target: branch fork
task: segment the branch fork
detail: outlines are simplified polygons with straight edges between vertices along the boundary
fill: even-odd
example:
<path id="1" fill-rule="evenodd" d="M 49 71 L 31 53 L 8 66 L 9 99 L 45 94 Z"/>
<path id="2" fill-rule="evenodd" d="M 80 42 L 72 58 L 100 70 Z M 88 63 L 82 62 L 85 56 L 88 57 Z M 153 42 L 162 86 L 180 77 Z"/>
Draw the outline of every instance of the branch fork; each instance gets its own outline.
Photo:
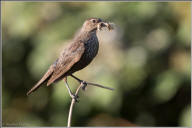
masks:
<path id="1" fill-rule="evenodd" d="M 102 88 L 110 90 L 115 90 L 112 88 L 97 84 L 84 81 L 80 79 L 73 75 L 70 76 L 77 80 L 80 84 L 76 90 L 76 91 L 73 97 L 72 98 L 72 99 L 69 111 L 68 118 L 68 122 L 67 126 L 68 128 L 71 127 L 72 112 L 73 110 L 74 104 L 77 102 L 79 102 L 78 98 L 79 98 L 78 94 L 81 88 L 85 91 L 85 90 L 88 84 L 89 85 L 96 86 Z"/>

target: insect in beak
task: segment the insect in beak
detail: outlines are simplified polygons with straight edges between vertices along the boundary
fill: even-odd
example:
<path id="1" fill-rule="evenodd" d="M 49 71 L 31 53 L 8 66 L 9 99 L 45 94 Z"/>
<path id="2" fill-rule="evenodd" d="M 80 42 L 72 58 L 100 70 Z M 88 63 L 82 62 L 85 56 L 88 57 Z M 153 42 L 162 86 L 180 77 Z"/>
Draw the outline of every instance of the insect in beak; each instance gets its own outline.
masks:
<path id="1" fill-rule="evenodd" d="M 97 28 L 100 32 L 101 31 L 103 27 L 107 27 L 107 28 L 110 32 L 110 30 L 114 30 L 113 29 L 112 25 L 106 22 L 100 22 L 99 24 L 98 22 Z"/>

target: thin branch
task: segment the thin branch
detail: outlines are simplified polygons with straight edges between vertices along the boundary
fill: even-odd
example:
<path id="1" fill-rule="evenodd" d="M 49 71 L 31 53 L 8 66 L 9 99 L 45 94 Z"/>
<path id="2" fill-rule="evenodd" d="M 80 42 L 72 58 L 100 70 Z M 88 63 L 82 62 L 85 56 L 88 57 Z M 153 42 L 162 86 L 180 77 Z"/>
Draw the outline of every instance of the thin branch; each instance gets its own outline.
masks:
<path id="1" fill-rule="evenodd" d="M 113 90 L 115 89 L 108 87 L 102 85 L 89 82 L 84 81 L 80 79 L 73 75 L 70 75 L 79 82 L 82 83 L 83 82 L 85 84 L 95 86 L 106 89 Z"/>
<path id="2" fill-rule="evenodd" d="M 73 107 L 76 101 L 73 97 L 72 99 L 69 112 L 68 119 L 68 123 L 67 127 L 70 127 L 71 126 L 71 122 L 72 116 Z M 75 96 L 79 96 L 78 95 L 80 89 L 83 85 L 84 84 L 80 84 L 75 93 Z"/>
<path id="3" fill-rule="evenodd" d="M 81 87 L 84 91 L 87 85 L 92 85 L 98 87 L 99 87 L 110 90 L 115 90 L 112 88 L 97 84 L 84 81 L 80 79 L 73 75 L 71 75 L 73 78 L 77 80 L 80 84 L 75 93 L 75 98 L 72 98 L 71 105 L 70 106 L 68 118 L 68 122 L 67 126 L 68 128 L 71 127 L 72 112 L 73 110 L 74 105 L 77 101 L 77 99 L 76 99 L 80 90 Z"/>
<path id="4" fill-rule="evenodd" d="M 115 90 L 113 88 L 107 87 L 102 85 L 89 82 L 85 82 L 89 85 L 96 86 L 102 88 L 110 90 Z"/>

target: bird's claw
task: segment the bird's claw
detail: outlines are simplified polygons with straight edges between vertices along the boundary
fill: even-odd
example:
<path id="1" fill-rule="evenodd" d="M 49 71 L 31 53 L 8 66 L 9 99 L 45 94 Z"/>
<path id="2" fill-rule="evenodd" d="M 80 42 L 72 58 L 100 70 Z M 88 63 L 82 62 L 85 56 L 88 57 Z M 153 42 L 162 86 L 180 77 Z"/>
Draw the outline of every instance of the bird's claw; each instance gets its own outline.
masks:
<path id="1" fill-rule="evenodd" d="M 87 82 L 85 81 L 81 81 L 82 86 L 82 90 L 84 90 L 84 92 L 87 86 Z"/>

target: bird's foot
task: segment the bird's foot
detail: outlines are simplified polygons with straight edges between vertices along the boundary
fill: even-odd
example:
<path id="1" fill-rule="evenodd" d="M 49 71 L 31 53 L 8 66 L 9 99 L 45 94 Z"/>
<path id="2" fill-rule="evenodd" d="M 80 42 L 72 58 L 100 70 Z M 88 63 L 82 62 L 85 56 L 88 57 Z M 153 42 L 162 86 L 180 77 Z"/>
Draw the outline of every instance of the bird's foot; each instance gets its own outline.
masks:
<path id="1" fill-rule="evenodd" d="M 84 90 L 85 92 L 87 85 L 88 85 L 86 81 L 82 81 L 81 79 L 82 90 Z"/>
<path id="2" fill-rule="evenodd" d="M 77 95 L 71 94 L 71 96 L 70 94 L 71 98 L 75 100 L 75 102 L 79 102 L 79 96 Z"/>

